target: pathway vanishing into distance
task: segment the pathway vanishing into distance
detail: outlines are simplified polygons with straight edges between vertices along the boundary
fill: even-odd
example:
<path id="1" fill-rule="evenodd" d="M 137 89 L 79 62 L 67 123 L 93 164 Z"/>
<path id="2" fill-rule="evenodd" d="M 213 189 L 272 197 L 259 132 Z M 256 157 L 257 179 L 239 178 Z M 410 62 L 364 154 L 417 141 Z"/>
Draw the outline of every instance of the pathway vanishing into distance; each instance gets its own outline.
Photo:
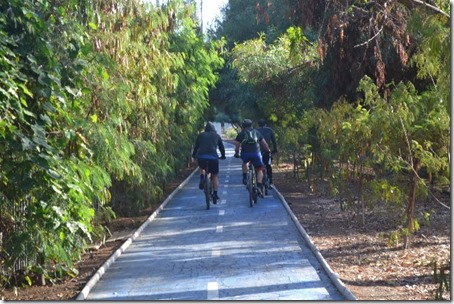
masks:
<path id="1" fill-rule="evenodd" d="M 250 208 L 247 192 L 242 182 L 241 160 L 233 158 L 233 145 L 226 143 L 226 160 L 220 160 L 220 201 L 207 211 L 203 192 L 198 189 L 199 174 L 192 174 L 136 232 L 98 271 L 78 296 L 78 300 L 268 300 L 351 300 L 355 298 L 336 277 L 310 242 L 302 227 L 295 223 L 295 217 L 278 191 L 270 190 L 268 195 Z"/>

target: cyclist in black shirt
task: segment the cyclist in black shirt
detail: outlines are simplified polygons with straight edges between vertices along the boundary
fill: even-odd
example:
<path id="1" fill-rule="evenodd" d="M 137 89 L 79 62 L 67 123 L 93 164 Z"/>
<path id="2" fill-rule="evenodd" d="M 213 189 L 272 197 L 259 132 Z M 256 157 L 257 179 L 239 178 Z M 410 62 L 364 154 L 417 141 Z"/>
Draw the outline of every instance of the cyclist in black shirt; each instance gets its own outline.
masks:
<path id="1" fill-rule="evenodd" d="M 268 144 L 273 146 L 273 149 L 271 153 L 266 151 L 261 146 L 262 159 L 264 164 L 265 164 L 270 183 L 270 187 L 272 184 L 272 169 L 271 164 L 272 158 L 272 154 L 277 153 L 277 146 L 275 138 L 275 135 L 272 129 L 266 125 L 266 123 L 265 119 L 261 118 L 258 122 L 259 128 L 256 129 L 261 133 Z"/>
<path id="2" fill-rule="evenodd" d="M 211 173 L 213 181 L 213 189 L 214 195 L 217 199 L 215 201 L 219 200 L 218 193 L 219 181 L 218 177 L 219 169 L 219 157 L 217 153 L 217 147 L 221 153 L 221 159 L 225 159 L 225 148 L 222 140 L 219 134 L 217 134 L 214 125 L 208 122 L 205 127 L 205 131 L 199 134 L 196 140 L 194 148 L 192 153 L 192 157 L 198 159 L 198 162 L 200 178 L 199 189 L 203 189 L 203 183 L 204 171 L 208 169 L 208 173 Z"/>
<path id="3" fill-rule="evenodd" d="M 252 127 L 252 121 L 249 119 L 245 119 L 242 124 L 243 129 L 237 136 L 235 140 L 235 153 L 234 157 L 239 158 L 240 156 L 243 161 L 242 167 L 243 179 L 243 184 L 246 185 L 247 165 L 249 161 L 251 161 L 256 171 L 257 177 L 257 186 L 260 192 L 259 195 L 262 195 L 263 191 L 263 186 L 262 182 L 263 176 L 263 164 L 261 154 L 260 152 L 261 146 L 264 150 L 269 152 L 269 148 L 267 143 L 262 134 Z M 251 136 L 256 138 L 249 138 L 248 134 L 252 134 Z M 241 156 L 239 155 L 240 151 L 241 147 Z"/>

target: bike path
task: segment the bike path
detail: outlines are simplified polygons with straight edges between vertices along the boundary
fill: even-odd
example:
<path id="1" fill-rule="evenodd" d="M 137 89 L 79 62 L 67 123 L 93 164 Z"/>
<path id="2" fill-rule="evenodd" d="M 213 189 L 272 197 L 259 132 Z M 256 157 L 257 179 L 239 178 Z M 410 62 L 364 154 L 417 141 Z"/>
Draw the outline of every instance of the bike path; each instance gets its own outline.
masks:
<path id="1" fill-rule="evenodd" d="M 327 273 L 306 242 L 288 212 L 279 192 L 271 189 L 268 196 L 259 199 L 257 204 L 250 208 L 247 191 L 242 183 L 241 160 L 233 158 L 233 146 L 226 143 L 226 160 L 220 160 L 220 201 L 207 211 L 203 191 L 198 189 L 199 175 L 195 174 L 188 178 L 150 218 L 94 276 L 77 298 L 91 300 L 346 300 L 345 290 L 338 289 L 331 279 L 332 274 Z"/>

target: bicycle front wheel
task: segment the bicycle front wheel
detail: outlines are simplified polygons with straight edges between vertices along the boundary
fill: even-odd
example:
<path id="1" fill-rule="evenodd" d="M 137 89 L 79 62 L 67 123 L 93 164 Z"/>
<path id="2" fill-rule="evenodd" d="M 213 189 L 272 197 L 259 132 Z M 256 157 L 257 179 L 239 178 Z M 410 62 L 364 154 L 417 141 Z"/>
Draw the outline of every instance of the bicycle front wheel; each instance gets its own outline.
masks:
<path id="1" fill-rule="evenodd" d="M 248 175 L 247 184 L 247 188 L 249 195 L 249 199 L 250 207 L 254 206 L 253 205 L 254 198 L 253 195 L 254 191 L 253 184 L 253 173 L 249 168 Z"/>
<path id="2" fill-rule="evenodd" d="M 263 171 L 264 175 L 263 173 L 263 182 L 265 195 L 268 195 L 268 190 L 270 186 L 269 179 L 268 177 L 266 167 Z"/>
<path id="3" fill-rule="evenodd" d="M 207 174 L 205 174 L 204 179 L 204 191 L 205 195 L 206 205 L 207 210 L 210 209 L 210 203 L 211 195 L 210 191 L 211 185 L 211 180 L 209 179 Z"/>
<path id="4" fill-rule="evenodd" d="M 255 190 L 256 184 L 255 179 L 255 175 L 254 168 L 249 168 L 249 178 L 248 182 L 249 200 L 249 204 L 252 208 L 257 201 L 257 194 Z"/>
<path id="5" fill-rule="evenodd" d="M 253 196 L 252 195 L 253 200 L 254 205 L 255 204 L 257 203 L 258 195 L 258 190 L 257 181 L 255 173 L 255 170 L 252 178 L 252 183 L 253 187 L 252 188 L 253 192 L 252 190 Z"/>

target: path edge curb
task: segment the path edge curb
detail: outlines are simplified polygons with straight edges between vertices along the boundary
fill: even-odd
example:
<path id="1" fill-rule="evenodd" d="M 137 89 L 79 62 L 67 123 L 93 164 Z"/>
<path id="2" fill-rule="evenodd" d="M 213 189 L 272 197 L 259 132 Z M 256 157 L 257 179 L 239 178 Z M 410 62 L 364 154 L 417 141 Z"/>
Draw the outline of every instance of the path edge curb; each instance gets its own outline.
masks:
<path id="1" fill-rule="evenodd" d="M 101 278 L 107 270 L 115 261 L 129 246 L 141 233 L 148 224 L 153 220 L 180 189 L 184 187 L 198 170 L 197 167 L 165 200 L 144 222 L 133 234 L 133 235 L 126 240 L 101 266 L 85 285 L 83 289 L 79 292 L 75 299 L 76 300 L 85 300 L 92 289 Z"/>
<path id="2" fill-rule="evenodd" d="M 305 241 L 324 269 L 331 280 L 342 295 L 349 301 L 354 300 L 358 300 L 354 295 L 345 285 L 339 278 L 337 274 L 333 271 L 314 244 L 305 230 L 298 220 L 286 201 L 284 197 L 278 190 L 274 184 L 273 189 L 279 197 L 282 203 L 286 209 L 300 233 L 303 237 Z"/>

